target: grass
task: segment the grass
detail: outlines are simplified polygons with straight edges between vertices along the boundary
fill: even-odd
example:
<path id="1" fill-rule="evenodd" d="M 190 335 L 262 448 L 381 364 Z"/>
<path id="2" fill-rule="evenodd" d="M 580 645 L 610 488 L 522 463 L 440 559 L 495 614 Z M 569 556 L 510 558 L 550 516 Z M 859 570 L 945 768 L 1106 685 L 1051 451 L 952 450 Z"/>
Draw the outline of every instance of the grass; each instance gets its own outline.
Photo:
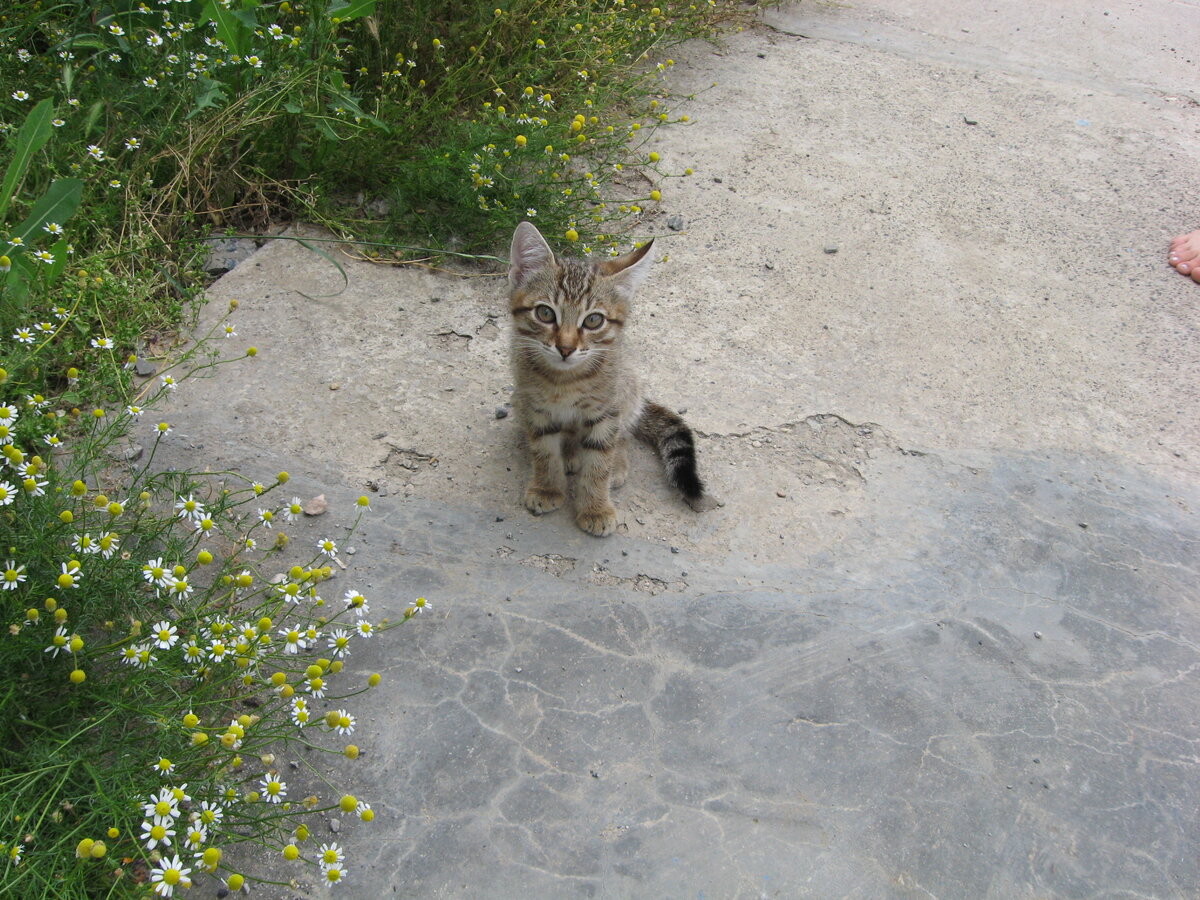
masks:
<path id="1" fill-rule="evenodd" d="M 616 253 L 631 240 L 674 176 L 646 146 L 657 128 L 689 125 L 669 87 L 671 45 L 739 25 L 747 13 L 733 2 L 377 0 L 184 0 L 178 2 L 14 0 L 0 14 L 0 492 L 0 667 L 0 895 L 36 898 L 168 896 L 192 883 L 290 879 L 297 865 L 330 885 L 354 876 L 353 854 L 340 845 L 312 846 L 310 821 L 325 811 L 372 820 L 370 805 L 326 783 L 304 798 L 275 760 L 288 747 L 311 746 L 325 759 L 355 760 L 353 695 L 380 683 L 348 684 L 345 658 L 389 625 L 371 618 L 368 600 L 353 589 L 326 597 L 336 542 L 297 548 L 286 536 L 299 501 L 286 493 L 287 474 L 257 485 L 236 472 L 164 471 L 154 460 L 174 429 L 152 410 L 219 360 L 212 347 L 236 327 L 235 312 L 203 340 L 176 341 L 205 285 L 198 266 L 207 234 L 258 230 L 289 219 L 315 220 L 377 255 L 406 257 L 419 248 L 471 256 L 497 252 L 520 219 L 532 218 L 551 239 L 589 253 Z M 269 849 L 280 862 L 265 872 L 240 872 L 247 848 Z M 129 461 L 123 451 L 133 433 L 149 445 L 144 458 Z M 404 604 L 400 625 L 427 606 L 418 598 Z M 130 370 L 136 360 L 157 370 L 147 379 Z"/>

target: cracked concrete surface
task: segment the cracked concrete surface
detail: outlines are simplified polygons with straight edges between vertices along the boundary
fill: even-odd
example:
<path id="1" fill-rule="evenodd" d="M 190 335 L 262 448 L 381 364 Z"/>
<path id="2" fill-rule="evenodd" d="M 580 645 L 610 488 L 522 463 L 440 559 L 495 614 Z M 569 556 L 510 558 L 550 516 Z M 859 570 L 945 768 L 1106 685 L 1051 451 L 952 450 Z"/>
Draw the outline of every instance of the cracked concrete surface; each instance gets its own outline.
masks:
<path id="1" fill-rule="evenodd" d="M 171 453 L 262 475 L 287 467 L 301 493 L 331 498 L 330 521 L 349 520 L 355 495 L 377 491 L 347 574 L 384 616 L 424 594 L 434 612 L 351 657 L 350 669 L 384 672 L 384 686 L 357 701 L 360 788 L 380 814 L 372 827 L 350 830 L 348 897 L 604 897 L 1189 898 L 1200 894 L 1198 518 L 1197 287 L 1165 266 L 1166 240 L 1200 221 L 1193 185 L 1200 160 L 1194 4 L 1156 0 L 1098 5 L 869 0 L 851 5 L 800 3 L 767 13 L 763 27 L 678 52 L 673 85 L 684 93 L 717 82 L 689 111 L 696 124 L 662 132 L 656 145 L 668 167 L 697 173 L 669 183 L 662 211 L 645 228 L 667 239 L 632 329 L 655 399 L 686 411 L 699 433 L 702 467 L 726 507 L 697 516 L 670 494 L 649 454 L 639 454 L 617 501 L 621 529 L 604 541 L 580 533 L 563 512 L 534 520 L 518 502 L 526 470 L 511 419 L 495 417 L 509 395 L 502 279 L 460 280 L 345 261 L 349 282 L 292 242 L 272 242 L 214 286 L 211 316 L 238 297 L 236 352 L 254 343 L 261 357 L 180 390 L 168 413 L 180 436 Z M 279 897 L 322 895 L 303 879 Z M 683 215 L 686 231 L 671 237 L 665 215 Z"/>

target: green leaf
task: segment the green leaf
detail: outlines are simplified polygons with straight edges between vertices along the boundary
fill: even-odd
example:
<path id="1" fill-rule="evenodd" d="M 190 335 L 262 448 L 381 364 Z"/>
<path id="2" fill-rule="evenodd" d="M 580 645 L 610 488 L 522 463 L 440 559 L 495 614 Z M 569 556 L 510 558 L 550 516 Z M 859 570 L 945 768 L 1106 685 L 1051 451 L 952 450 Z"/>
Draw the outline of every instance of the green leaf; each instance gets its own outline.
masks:
<path id="1" fill-rule="evenodd" d="M 229 49 L 231 53 L 241 55 L 244 51 L 247 35 L 251 33 L 252 26 L 248 28 L 243 18 L 246 11 L 234 11 L 226 8 L 217 0 L 209 0 L 201 15 L 201 24 L 208 22 L 215 23 L 217 36 Z"/>
<path id="2" fill-rule="evenodd" d="M 11 198 L 16 191 L 19 183 L 24 176 L 34 155 L 47 143 L 52 132 L 53 102 L 49 99 L 43 99 L 31 110 L 15 139 L 14 155 L 7 168 L 0 190 L 0 223 L 4 220 Z"/>
<path id="3" fill-rule="evenodd" d="M 313 116 L 309 118 L 316 127 L 327 139 L 340 142 L 343 139 L 331 125 L 327 118 L 319 116 Z"/>
<path id="4" fill-rule="evenodd" d="M 336 0 L 330 6 L 327 13 L 330 18 L 337 18 L 343 21 L 364 16 L 369 16 L 375 13 L 376 0 Z"/>
<path id="5" fill-rule="evenodd" d="M 191 118 L 206 108 L 215 108 L 223 104 L 226 99 L 222 83 L 207 77 L 202 77 L 196 82 L 195 99 L 193 107 L 186 117 Z"/>
<path id="6" fill-rule="evenodd" d="M 61 224 L 68 220 L 78 208 L 82 195 L 83 183 L 80 179 L 69 178 L 54 181 L 46 192 L 34 205 L 25 221 L 12 231 L 12 236 L 21 238 L 25 243 L 20 248 L 14 247 L 13 252 L 27 249 L 44 225 L 49 222 Z"/>
<path id="7" fill-rule="evenodd" d="M 49 266 L 48 279 L 47 284 L 53 284 L 58 281 L 64 270 L 67 264 L 69 255 L 68 250 L 69 243 L 66 238 L 62 238 L 49 250 L 54 256 L 54 262 Z"/>

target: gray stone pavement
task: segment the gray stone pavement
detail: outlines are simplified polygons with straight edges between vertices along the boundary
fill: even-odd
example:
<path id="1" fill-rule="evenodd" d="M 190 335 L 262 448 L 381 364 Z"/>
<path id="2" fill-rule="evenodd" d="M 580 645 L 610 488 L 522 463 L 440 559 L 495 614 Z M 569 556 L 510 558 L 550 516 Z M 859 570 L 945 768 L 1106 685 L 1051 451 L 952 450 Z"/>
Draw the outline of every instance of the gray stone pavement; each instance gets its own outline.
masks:
<path id="1" fill-rule="evenodd" d="M 661 134 L 663 161 L 697 174 L 668 184 L 663 209 L 644 230 L 666 236 L 665 215 L 682 214 L 688 228 L 665 243 L 634 326 L 650 385 L 698 427 L 702 465 L 725 507 L 698 517 L 670 495 L 645 452 L 617 498 L 621 529 L 603 541 L 581 534 L 563 512 L 535 520 L 518 503 L 526 468 L 511 419 L 495 417 L 508 395 L 502 279 L 456 279 L 344 260 L 349 280 L 292 241 L 274 241 L 216 283 L 208 319 L 238 297 L 236 352 L 254 343 L 260 358 L 183 387 L 166 413 L 178 430 L 171 457 L 263 475 L 288 468 L 298 494 L 330 496 L 331 513 L 299 528 L 304 540 L 350 519 L 355 496 L 374 492 L 344 577 L 392 617 L 419 594 L 432 610 L 351 657 L 351 670 L 383 672 L 384 685 L 358 699 L 356 787 L 380 813 L 373 826 L 346 828 L 351 897 L 1191 898 L 1200 895 L 1200 675 L 1197 286 L 1166 268 L 1166 240 L 1200 223 L 1194 187 L 1200 166 L 1200 105 L 1192 53 L 1200 12 L 1192 3 L 864 2 L 852 6 L 804 3 L 769 13 L 764 27 L 679 52 L 673 85 L 687 92 L 718 81 L 691 109 L 696 124 Z M 324 895 L 305 883 L 270 896 Z"/>

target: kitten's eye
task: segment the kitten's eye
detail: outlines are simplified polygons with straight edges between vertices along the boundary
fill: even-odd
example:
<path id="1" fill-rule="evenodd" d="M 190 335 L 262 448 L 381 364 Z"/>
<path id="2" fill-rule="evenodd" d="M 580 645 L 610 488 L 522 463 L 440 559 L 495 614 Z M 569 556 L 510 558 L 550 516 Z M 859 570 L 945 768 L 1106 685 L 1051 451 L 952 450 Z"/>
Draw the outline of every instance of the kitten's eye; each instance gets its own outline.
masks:
<path id="1" fill-rule="evenodd" d="M 535 316 L 539 322 L 549 324 L 555 322 L 556 315 L 553 309 L 545 304 L 542 304 L 535 307 L 534 312 Z"/>
<path id="2" fill-rule="evenodd" d="M 584 327 L 592 330 L 597 329 L 602 326 L 605 320 L 604 315 L 598 312 L 593 312 L 586 317 L 583 322 Z"/>

